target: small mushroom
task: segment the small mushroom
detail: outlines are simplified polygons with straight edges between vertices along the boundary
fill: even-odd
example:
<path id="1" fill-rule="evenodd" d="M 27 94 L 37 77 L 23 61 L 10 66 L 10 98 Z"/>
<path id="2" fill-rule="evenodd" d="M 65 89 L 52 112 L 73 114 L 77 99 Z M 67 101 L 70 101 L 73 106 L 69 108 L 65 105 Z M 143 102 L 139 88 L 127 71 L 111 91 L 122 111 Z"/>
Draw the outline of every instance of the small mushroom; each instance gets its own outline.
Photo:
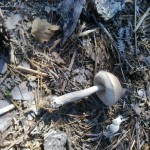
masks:
<path id="1" fill-rule="evenodd" d="M 99 71 L 96 75 L 94 79 L 94 86 L 91 87 L 86 89 L 69 93 L 58 97 L 54 97 L 52 98 L 50 104 L 51 102 L 51 107 L 56 108 L 57 108 L 68 103 L 76 101 L 88 96 L 96 92 L 97 95 L 102 102 L 107 106 L 111 106 L 113 105 L 120 99 L 122 91 L 122 88 L 120 83 L 116 76 L 108 72 L 104 71 Z"/>
<path id="2" fill-rule="evenodd" d="M 122 122 L 127 120 L 127 117 L 126 119 L 122 117 L 124 116 L 119 115 L 117 118 L 112 120 L 112 124 L 111 124 L 107 126 L 105 131 L 102 133 L 108 138 L 112 138 L 115 133 L 118 132 L 118 131 L 120 127 L 120 125 Z"/>

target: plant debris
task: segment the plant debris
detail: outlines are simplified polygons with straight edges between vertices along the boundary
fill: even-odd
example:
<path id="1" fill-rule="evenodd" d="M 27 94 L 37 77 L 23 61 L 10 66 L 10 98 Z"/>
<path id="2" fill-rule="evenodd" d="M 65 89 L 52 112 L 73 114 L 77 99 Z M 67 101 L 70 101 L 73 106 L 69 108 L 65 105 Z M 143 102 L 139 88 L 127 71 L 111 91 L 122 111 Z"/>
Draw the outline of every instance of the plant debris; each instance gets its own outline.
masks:
<path id="1" fill-rule="evenodd" d="M 150 4 L 149 0 L 100 0 L 68 0 L 20 1 L 15 0 L 11 1 L 5 0 L 0 1 L 0 149 L 4 150 L 15 149 L 21 149 L 25 150 L 30 149 L 36 150 L 49 149 L 73 149 L 78 150 L 83 149 L 100 150 L 98 149 L 113 150 L 127 149 L 134 150 L 150 150 L 150 139 L 149 135 L 150 129 L 150 38 L 150 32 L 149 28 L 150 20 Z M 117 76 L 124 90 L 121 99 L 114 105 L 110 107 L 104 106 L 95 93 L 76 102 L 67 104 L 57 109 L 49 107 L 54 97 L 59 97 L 65 94 L 86 89 L 93 86 L 93 81 L 96 74 L 102 70 L 110 72 Z"/>
<path id="2" fill-rule="evenodd" d="M 42 43 L 45 42 L 49 41 L 54 35 L 57 30 L 59 30 L 59 26 L 50 24 L 51 23 L 48 23 L 46 19 L 44 19 L 36 18 L 33 22 L 32 27 L 31 34 Z"/>
<path id="3" fill-rule="evenodd" d="M 6 27 L 11 30 L 16 28 L 16 25 L 22 20 L 24 19 L 22 18 L 21 14 L 15 14 L 12 16 L 7 18 L 6 23 Z"/>
<path id="4" fill-rule="evenodd" d="M 13 88 L 10 94 L 11 94 L 13 99 L 16 100 L 21 100 L 32 101 L 34 99 L 34 95 L 33 91 L 29 91 L 27 85 L 26 87 L 27 82 L 22 82 L 22 83 L 18 85 Z"/>
<path id="5" fill-rule="evenodd" d="M 2 133 L 8 128 L 12 125 L 12 115 L 10 114 L 6 114 L 1 117 L 0 118 L 0 123 L 1 121 L 0 128 L 0 133 Z"/>

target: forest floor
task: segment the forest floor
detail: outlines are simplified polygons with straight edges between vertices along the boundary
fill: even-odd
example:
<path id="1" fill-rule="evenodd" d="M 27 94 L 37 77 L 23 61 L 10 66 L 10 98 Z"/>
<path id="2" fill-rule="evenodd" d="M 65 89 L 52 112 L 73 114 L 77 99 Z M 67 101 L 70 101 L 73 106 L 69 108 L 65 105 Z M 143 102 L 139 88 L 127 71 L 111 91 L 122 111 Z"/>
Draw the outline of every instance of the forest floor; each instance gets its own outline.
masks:
<path id="1" fill-rule="evenodd" d="M 43 149 L 48 150 L 133 150 L 150 150 L 150 4 L 149 0 L 131 0 L 124 5 L 124 1 L 117 1 L 114 3 L 124 6 L 119 10 L 115 9 L 118 12 L 109 17 L 107 13 L 100 14 L 101 4 L 93 1 L 77 0 L 65 0 L 61 1 L 47 0 L 42 1 L 38 0 L 31 1 L 27 0 L 2 0 L 0 3 L 0 149 L 5 150 L 39 150 Z M 50 101 L 48 101 L 53 95 L 58 96 L 75 91 L 78 91 L 92 86 L 94 77 L 101 69 L 112 73 L 117 76 L 124 90 L 121 98 L 116 104 L 110 107 L 104 105 L 95 94 L 93 94 L 76 102 L 73 102 L 56 109 L 49 106 Z M 105 135 L 112 121 L 119 116 L 121 116 L 125 119 L 119 125 L 119 129 L 114 133 Z"/>

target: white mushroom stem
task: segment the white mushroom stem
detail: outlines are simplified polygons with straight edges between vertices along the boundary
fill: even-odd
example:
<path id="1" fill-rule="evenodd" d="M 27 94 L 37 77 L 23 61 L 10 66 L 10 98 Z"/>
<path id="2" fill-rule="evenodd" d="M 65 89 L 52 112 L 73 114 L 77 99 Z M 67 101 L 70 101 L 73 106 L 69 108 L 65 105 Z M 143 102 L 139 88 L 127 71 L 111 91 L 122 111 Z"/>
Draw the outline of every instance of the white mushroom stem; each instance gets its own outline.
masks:
<path id="1" fill-rule="evenodd" d="M 0 115 L 1 115 L 15 108 L 16 107 L 12 104 L 9 105 L 4 107 L 0 109 Z"/>
<path id="2" fill-rule="evenodd" d="M 57 97 L 53 97 L 53 100 L 51 104 L 53 108 L 57 108 L 68 103 L 73 102 L 74 102 L 81 99 L 86 97 L 92 94 L 101 90 L 104 90 L 105 89 L 104 86 L 92 86 L 92 87 L 82 90 L 73 92 Z"/>

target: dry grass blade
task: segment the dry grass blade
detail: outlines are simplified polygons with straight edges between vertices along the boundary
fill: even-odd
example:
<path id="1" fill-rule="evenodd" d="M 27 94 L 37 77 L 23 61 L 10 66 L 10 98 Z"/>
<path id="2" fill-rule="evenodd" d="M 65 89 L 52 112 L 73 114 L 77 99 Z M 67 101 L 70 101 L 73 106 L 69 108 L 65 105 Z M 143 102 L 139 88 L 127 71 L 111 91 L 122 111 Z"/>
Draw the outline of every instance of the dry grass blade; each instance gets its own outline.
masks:
<path id="1" fill-rule="evenodd" d="M 14 69 L 17 69 L 23 72 L 30 73 L 32 74 L 41 75 L 45 77 L 48 76 L 47 74 L 42 72 L 31 69 L 23 67 L 24 66 L 18 66 Z"/>
<path id="2" fill-rule="evenodd" d="M 136 32 L 144 20 L 147 16 L 150 10 L 150 6 L 141 18 L 137 25 L 136 26 L 134 30 L 134 32 Z"/>

